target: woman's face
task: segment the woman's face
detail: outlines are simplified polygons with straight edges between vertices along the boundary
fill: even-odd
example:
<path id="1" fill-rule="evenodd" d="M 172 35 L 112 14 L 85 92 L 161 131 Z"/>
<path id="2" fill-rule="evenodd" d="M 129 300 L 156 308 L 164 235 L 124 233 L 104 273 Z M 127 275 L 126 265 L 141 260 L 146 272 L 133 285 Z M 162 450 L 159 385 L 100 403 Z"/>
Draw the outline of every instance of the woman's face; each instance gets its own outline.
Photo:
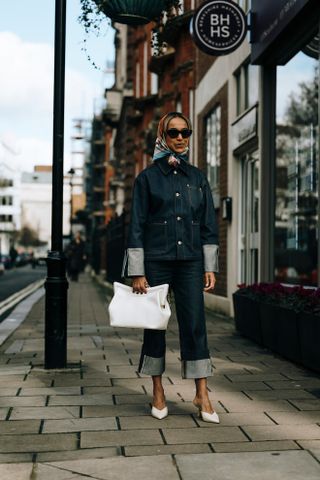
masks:
<path id="1" fill-rule="evenodd" d="M 180 132 L 177 138 L 172 138 L 167 134 L 165 134 L 166 143 L 171 150 L 176 153 L 183 153 L 189 144 L 189 138 L 183 138 Z M 183 129 L 188 129 L 188 125 L 184 119 L 179 117 L 175 117 L 168 122 L 167 130 L 172 129 L 176 129 L 180 131 Z"/>

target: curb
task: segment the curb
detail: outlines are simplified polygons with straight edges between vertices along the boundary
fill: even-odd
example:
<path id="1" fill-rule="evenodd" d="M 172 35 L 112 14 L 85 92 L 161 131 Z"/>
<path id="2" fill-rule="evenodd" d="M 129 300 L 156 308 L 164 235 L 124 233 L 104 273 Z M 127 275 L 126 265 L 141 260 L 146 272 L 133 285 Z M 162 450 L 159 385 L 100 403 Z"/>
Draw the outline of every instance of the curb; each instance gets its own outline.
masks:
<path id="1" fill-rule="evenodd" d="M 44 285 L 45 279 L 41 279 L 34 282 L 30 284 L 26 287 L 19 291 L 15 293 L 1 302 L 0 303 L 0 317 L 8 310 L 9 310 L 22 300 L 38 289 Z"/>
<path id="2" fill-rule="evenodd" d="M 33 284 L 33 289 L 38 289 L 30 295 L 30 291 L 27 293 L 25 293 L 23 298 L 28 295 L 30 296 L 24 300 L 10 313 L 9 317 L 4 320 L 0 325 L 0 346 L 4 345 L 3 344 L 22 323 L 25 319 L 29 313 L 33 306 L 45 293 L 44 288 L 38 288 L 43 286 L 44 280 L 41 280 L 42 285 L 38 284 L 41 282 L 36 282 L 38 285 Z M 16 303 L 21 300 L 21 298 L 15 302 Z"/>

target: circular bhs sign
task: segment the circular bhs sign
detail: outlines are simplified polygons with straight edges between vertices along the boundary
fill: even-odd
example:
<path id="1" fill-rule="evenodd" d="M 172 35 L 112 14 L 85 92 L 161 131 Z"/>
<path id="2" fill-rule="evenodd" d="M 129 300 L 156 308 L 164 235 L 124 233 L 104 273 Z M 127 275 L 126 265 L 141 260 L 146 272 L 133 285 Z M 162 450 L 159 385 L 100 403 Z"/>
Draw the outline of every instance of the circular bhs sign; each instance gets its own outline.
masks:
<path id="1" fill-rule="evenodd" d="M 195 42 L 199 49 L 210 55 L 219 56 L 228 54 L 235 50 L 242 42 L 246 36 L 247 28 L 247 22 L 245 13 L 238 5 L 231 0 L 210 0 L 203 3 L 196 11 L 191 21 L 190 26 L 191 33 Z"/>

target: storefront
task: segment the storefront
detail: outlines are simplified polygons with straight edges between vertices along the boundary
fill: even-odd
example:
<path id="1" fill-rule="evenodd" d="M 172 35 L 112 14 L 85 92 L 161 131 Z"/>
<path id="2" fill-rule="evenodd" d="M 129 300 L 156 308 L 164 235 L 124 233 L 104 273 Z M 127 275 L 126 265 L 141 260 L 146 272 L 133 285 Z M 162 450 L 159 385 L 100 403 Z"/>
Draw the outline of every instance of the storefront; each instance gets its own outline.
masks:
<path id="1" fill-rule="evenodd" d="M 261 184 L 260 195 L 261 205 L 260 280 L 265 281 L 280 281 L 285 283 L 315 286 L 320 282 L 319 254 L 320 250 L 319 223 L 319 86 L 319 28 L 319 2 L 311 0 L 280 0 L 274 3 L 267 0 L 252 0 L 253 22 L 251 63 L 261 66 L 261 124 L 260 128 L 261 142 Z"/>

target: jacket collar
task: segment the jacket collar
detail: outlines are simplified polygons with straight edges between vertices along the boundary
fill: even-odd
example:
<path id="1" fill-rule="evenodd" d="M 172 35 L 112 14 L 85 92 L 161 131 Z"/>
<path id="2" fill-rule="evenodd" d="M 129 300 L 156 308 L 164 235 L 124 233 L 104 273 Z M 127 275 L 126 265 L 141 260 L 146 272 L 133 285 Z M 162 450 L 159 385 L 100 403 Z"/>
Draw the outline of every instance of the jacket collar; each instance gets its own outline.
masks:
<path id="1" fill-rule="evenodd" d="M 185 175 L 189 176 L 189 166 L 185 161 L 181 160 L 180 164 L 175 167 L 174 167 L 168 163 L 168 157 L 162 157 L 161 159 L 155 160 L 155 162 L 159 167 L 163 174 L 167 175 L 172 171 L 175 169 L 178 170 L 182 171 Z"/>

